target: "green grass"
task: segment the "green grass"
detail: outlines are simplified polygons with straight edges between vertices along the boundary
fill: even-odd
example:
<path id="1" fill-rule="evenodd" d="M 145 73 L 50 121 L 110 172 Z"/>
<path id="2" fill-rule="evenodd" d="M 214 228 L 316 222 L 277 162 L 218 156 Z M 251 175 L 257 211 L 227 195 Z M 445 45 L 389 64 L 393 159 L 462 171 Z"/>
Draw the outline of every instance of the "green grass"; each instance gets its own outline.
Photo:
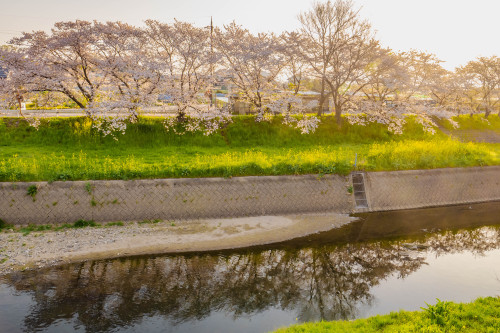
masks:
<path id="1" fill-rule="evenodd" d="M 112 222 L 105 224 L 105 227 L 120 226 L 124 226 L 124 222 L 120 221 L 116 221 L 118 222 Z"/>
<path id="2" fill-rule="evenodd" d="M 53 225 L 36 225 L 32 224 L 16 228 L 12 225 L 5 225 L 5 228 L 11 228 L 15 232 L 19 232 L 23 234 L 23 236 L 27 236 L 32 232 L 40 232 L 54 230 L 52 231 L 57 231 L 67 229 L 75 229 L 89 227 L 100 227 L 101 225 L 91 220 L 89 221 L 80 219 L 72 224 L 67 223 L 55 226 Z M 109 226 L 114 225 L 123 225 L 123 222 L 108 223 Z"/>
<path id="3" fill-rule="evenodd" d="M 0 220 L 0 231 L 4 230 L 2 229 L 7 229 L 12 227 L 12 225 L 11 224 L 7 224 L 6 222 L 1 219 Z"/>
<path id="4" fill-rule="evenodd" d="M 381 315 L 368 318 L 351 321 L 339 321 L 329 322 L 307 323 L 277 330 L 276 333 L 293 333 L 306 332 L 310 333 L 331 332 L 399 332 L 462 332 L 500 332 L 500 297 L 489 297 L 487 298 L 480 298 L 470 303 L 461 303 L 443 302 L 439 301 L 434 305 L 429 305 L 421 311 L 408 312 L 408 311 L 393 312 L 387 315 Z"/>
<path id="5" fill-rule="evenodd" d="M 296 130 L 280 123 L 279 118 L 269 122 L 256 123 L 252 116 L 240 116 L 223 130 L 208 137 L 200 133 L 190 133 L 180 136 L 165 130 L 160 119 L 142 117 L 138 123 L 130 124 L 125 135 L 118 135 L 118 142 L 110 137 L 103 137 L 92 128 L 90 120 L 83 118 L 55 118 L 43 121 L 38 131 L 16 118 L 0 118 L 0 181 L 37 181 L 166 178 L 179 177 L 225 177 L 255 175 L 323 174 L 330 173 L 347 174 L 354 169 L 354 161 L 357 154 L 357 169 L 372 171 L 458 167 L 500 164 L 500 144 L 474 143 L 462 143 L 451 139 L 441 133 L 432 136 L 425 133 L 419 125 L 412 121 L 408 121 L 404 135 L 392 135 L 384 126 L 377 124 L 363 126 L 344 124 L 340 129 L 331 116 L 324 117 L 320 126 L 314 134 L 302 135 Z M 490 122 L 490 127 L 500 127 L 500 123 Z"/>
<path id="6" fill-rule="evenodd" d="M 495 131 L 500 132 L 500 118 L 495 114 L 491 114 L 486 120 L 483 115 L 476 114 L 472 117 L 469 115 L 463 115 L 455 118 L 460 128 L 454 129 L 448 121 L 440 121 L 440 124 L 447 129 L 452 131 L 457 130 L 457 131 L 464 130 L 491 130 Z"/>

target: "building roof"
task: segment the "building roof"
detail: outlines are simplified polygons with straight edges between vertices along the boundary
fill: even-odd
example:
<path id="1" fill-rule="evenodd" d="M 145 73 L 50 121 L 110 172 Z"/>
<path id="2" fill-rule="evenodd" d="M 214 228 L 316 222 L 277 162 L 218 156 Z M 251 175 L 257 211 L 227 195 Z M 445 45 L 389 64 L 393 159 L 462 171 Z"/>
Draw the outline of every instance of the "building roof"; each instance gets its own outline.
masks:
<path id="1" fill-rule="evenodd" d="M 0 79 L 4 79 L 7 78 L 7 71 L 5 70 L 1 67 L 0 68 Z"/>

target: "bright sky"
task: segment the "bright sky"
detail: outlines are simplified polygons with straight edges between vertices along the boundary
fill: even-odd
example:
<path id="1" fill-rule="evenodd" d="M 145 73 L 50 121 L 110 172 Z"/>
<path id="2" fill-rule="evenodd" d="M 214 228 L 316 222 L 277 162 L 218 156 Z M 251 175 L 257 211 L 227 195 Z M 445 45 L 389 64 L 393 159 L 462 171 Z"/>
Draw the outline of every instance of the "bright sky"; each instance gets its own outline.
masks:
<path id="1" fill-rule="evenodd" d="M 210 24 L 210 16 L 213 16 L 214 24 L 220 26 L 234 20 L 254 32 L 294 30 L 300 27 L 296 16 L 301 12 L 309 9 L 312 2 L 305 0 L 253 0 L 247 1 L 227 0 L 60 0 L 1 0 L 0 9 L 0 44 L 6 43 L 12 37 L 19 36 L 22 31 L 49 30 L 55 22 L 79 19 L 89 20 L 110 21 L 120 20 L 135 25 L 142 25 L 143 21 L 150 18 L 170 23 L 174 19 L 191 22 L 198 26 L 206 26 Z M 396 50 L 408 50 L 412 48 L 434 53 L 445 62 L 444 67 L 451 69 L 479 56 L 500 55 L 500 0 L 354 0 L 355 6 L 362 7 L 360 15 L 370 21 L 383 45 Z"/>

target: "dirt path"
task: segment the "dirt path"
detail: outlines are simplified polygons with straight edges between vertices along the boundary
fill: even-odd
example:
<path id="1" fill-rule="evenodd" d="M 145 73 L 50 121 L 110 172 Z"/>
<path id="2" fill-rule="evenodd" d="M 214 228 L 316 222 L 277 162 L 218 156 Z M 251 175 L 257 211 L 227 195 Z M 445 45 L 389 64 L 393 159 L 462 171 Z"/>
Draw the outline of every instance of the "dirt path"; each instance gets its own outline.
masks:
<path id="1" fill-rule="evenodd" d="M 19 270 L 42 267 L 91 259 L 112 258 L 134 255 L 216 250 L 247 247 L 283 241 L 339 227 L 353 220 L 349 215 L 332 214 L 318 214 L 287 216 L 270 216 L 190 221 L 150 223 L 152 224 L 130 223 L 120 226 L 89 227 L 80 229 L 67 229 L 60 231 L 33 232 L 27 235 L 11 231 L 0 233 L 0 275 Z"/>
<path id="2" fill-rule="evenodd" d="M 453 131 L 451 131 L 442 126 L 437 127 L 445 134 L 453 138 L 457 138 L 459 140 L 463 142 L 474 142 L 495 143 L 500 143 L 500 131 L 490 130 L 461 129 L 460 128 Z"/>
<path id="3" fill-rule="evenodd" d="M 457 137 L 460 141 L 467 142 L 475 142 L 496 143 L 500 143 L 500 132 L 495 131 L 491 130 L 457 130 L 451 135 Z"/>

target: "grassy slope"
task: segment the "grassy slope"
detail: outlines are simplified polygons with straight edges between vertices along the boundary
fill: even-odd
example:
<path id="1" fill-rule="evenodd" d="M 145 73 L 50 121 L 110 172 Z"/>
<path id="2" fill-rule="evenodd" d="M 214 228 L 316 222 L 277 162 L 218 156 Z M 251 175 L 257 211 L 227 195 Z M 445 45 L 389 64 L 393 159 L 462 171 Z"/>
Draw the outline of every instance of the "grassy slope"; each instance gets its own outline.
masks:
<path id="1" fill-rule="evenodd" d="M 394 312 L 390 314 L 351 321 L 345 321 L 310 323 L 299 325 L 295 325 L 288 328 L 279 329 L 274 333 L 292 333 L 307 332 L 311 333 L 328 332 L 445 332 L 500 332 L 500 298 L 487 297 L 489 298 L 480 298 L 471 303 L 459 304 L 448 302 L 439 302 L 435 305 L 431 305 L 423 311 L 418 311 L 408 312 L 406 311 Z"/>
<path id="2" fill-rule="evenodd" d="M 83 118 L 56 118 L 42 124 L 38 131 L 30 127 L 22 120 L 10 118 L 0 119 L 0 181 L 9 181 L 117 179 L 224 176 L 339 173 L 346 174 L 353 169 L 355 155 L 358 155 L 358 169 L 371 170 L 391 170 L 470 166 L 500 164 L 500 144 L 459 143 L 440 133 L 433 136 L 424 133 L 419 125 L 409 122 L 403 136 L 391 135 L 383 125 L 356 126 L 344 125 L 340 130 L 331 117 L 324 118 L 320 127 L 314 134 L 302 135 L 296 130 L 282 124 L 278 121 L 256 123 L 251 116 L 238 117 L 224 131 L 207 137 L 199 133 L 190 133 L 180 136 L 165 130 L 159 119 L 143 118 L 136 124 L 130 124 L 125 135 L 116 141 L 109 137 L 102 137 L 91 128 L 89 121 Z M 478 124 L 487 129 L 500 130 L 500 121 L 492 121 L 486 125 L 478 118 L 461 118 L 462 126 L 474 127 Z"/>

